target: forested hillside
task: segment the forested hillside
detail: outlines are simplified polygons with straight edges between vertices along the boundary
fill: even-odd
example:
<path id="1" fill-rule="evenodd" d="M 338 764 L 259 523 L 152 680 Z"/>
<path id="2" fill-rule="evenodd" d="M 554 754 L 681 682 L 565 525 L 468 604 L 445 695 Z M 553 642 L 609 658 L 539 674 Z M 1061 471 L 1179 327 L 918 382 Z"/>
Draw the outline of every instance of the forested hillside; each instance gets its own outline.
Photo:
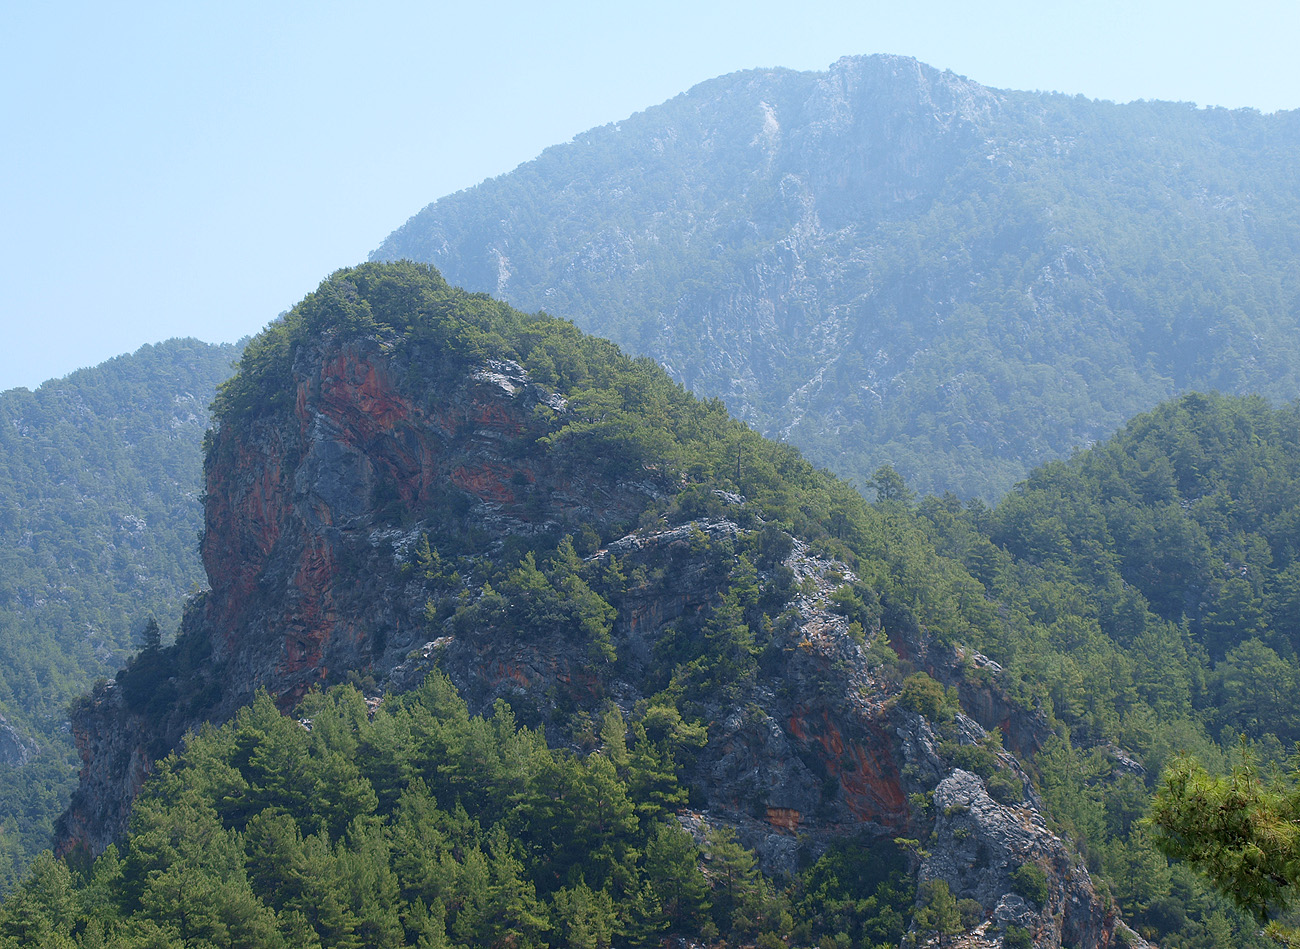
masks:
<path id="1" fill-rule="evenodd" d="M 208 424 L 208 407 L 218 383 L 230 374 L 238 348 L 174 339 L 49 382 L 34 391 L 16 389 L 0 394 L 0 717 L 0 881 L 1 890 L 49 840 L 55 820 L 76 781 L 76 758 L 67 731 L 67 704 L 100 677 L 112 674 L 139 645 L 150 615 L 165 629 L 175 628 L 185 594 L 205 584 L 199 561 L 201 437 Z"/>
<path id="2" fill-rule="evenodd" d="M 1143 661 L 1133 668 L 1134 682 L 1164 722 L 1193 715 L 1209 734 L 1232 744 L 1238 734 L 1288 749 L 1300 736 L 1300 722 L 1290 700 L 1297 686 L 1300 615 L 1296 602 L 1300 566 L 1296 527 L 1300 507 L 1300 404 L 1274 409 L 1259 397 L 1237 398 L 1191 394 L 1134 420 L 1112 439 L 1070 461 L 1045 465 L 1007 497 L 988 517 L 988 536 L 1028 575 L 1089 590 L 1089 607 L 1107 638 Z M 1098 670 L 1079 669 L 1081 678 L 1096 685 Z M 983 575 L 997 577 L 986 564 Z"/>
<path id="3" fill-rule="evenodd" d="M 183 756 L 165 761 L 139 801 L 129 837 L 100 858 L 87 876 L 44 856 L 26 887 L 0 911 L 0 946 L 247 947 L 429 947 L 656 946 L 671 933 L 698 932 L 774 947 L 847 931 L 858 945 L 895 946 L 905 932 L 914 892 L 900 853 L 867 861 L 851 840 L 828 853 L 778 890 L 728 828 L 715 828 L 698 841 L 671 816 L 687 797 L 674 772 L 670 740 L 653 740 L 639 722 L 631 730 L 615 708 L 592 724 L 592 747 L 580 755 L 549 749 L 543 732 L 519 727 L 504 705 L 490 718 L 472 717 L 447 679 L 439 675 L 375 713 L 350 686 L 314 695 L 289 719 L 264 694 L 226 727 L 191 738 Z"/>
<path id="4" fill-rule="evenodd" d="M 995 90 L 899 56 L 843 59 L 824 73 L 749 71 L 715 79 L 623 121 L 585 133 L 507 174 L 432 203 L 386 240 L 373 258 L 408 257 L 436 264 L 453 283 L 494 293 L 525 309 L 545 309 L 662 363 L 674 378 L 702 396 L 717 396 L 760 432 L 797 444 L 814 461 L 864 485 L 878 465 L 890 462 L 920 491 L 996 499 L 1036 466 L 1108 436 L 1131 416 L 1192 388 L 1290 399 L 1300 384 L 1300 188 L 1300 116 L 1154 102 L 1119 105 L 1079 97 Z"/>
<path id="5" fill-rule="evenodd" d="M 1133 420 L 1110 440 L 1066 462 L 1046 464 L 994 508 L 929 497 L 917 506 L 941 549 L 961 559 L 996 601 L 1012 606 L 1005 623 L 977 643 L 1021 680 L 1027 698 L 1050 708 L 1062 735 L 1036 755 L 1050 811 L 1109 882 L 1132 922 L 1167 945 L 1201 945 L 1190 935 L 1199 926 L 1226 926 L 1189 889 L 1191 872 L 1183 865 L 1168 867 L 1139 821 L 1161 769 L 1179 753 L 1192 753 L 1212 772 L 1222 773 L 1248 753 L 1253 775 L 1285 774 L 1300 731 L 1293 700 L 1300 683 L 1296 604 L 1296 520 L 1300 513 L 1300 403 L 1274 408 L 1260 398 L 1191 394 Z M 1181 930 L 1188 943 L 1169 940 Z"/>

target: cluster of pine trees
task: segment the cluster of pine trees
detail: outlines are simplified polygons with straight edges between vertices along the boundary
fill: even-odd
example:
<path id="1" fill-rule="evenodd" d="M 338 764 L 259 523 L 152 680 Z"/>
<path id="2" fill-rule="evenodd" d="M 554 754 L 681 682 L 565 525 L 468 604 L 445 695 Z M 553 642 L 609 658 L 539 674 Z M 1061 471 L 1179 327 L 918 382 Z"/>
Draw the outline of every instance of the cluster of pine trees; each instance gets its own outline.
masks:
<path id="1" fill-rule="evenodd" d="M 0 947 L 93 947 L 437 947 L 652 946 L 670 934 L 702 935 L 723 944 L 808 944 L 843 931 L 861 946 L 896 946 L 910 920 L 913 891 L 897 854 L 884 858 L 850 842 L 820 860 L 780 891 L 757 871 L 755 858 L 724 828 L 694 838 L 674 816 L 687 800 L 673 758 L 680 748 L 670 734 L 656 741 L 643 720 L 626 721 L 612 705 L 592 726 L 591 747 L 584 753 L 552 750 L 541 732 L 520 727 L 503 704 L 488 718 L 472 716 L 449 682 L 435 673 L 422 687 L 373 708 L 349 685 L 310 695 L 291 717 L 282 714 L 264 693 L 229 724 L 191 735 L 183 752 L 161 762 L 137 804 L 128 836 L 95 860 L 42 858 L 0 910 Z"/>
<path id="2" fill-rule="evenodd" d="M 979 626 L 978 647 L 1003 662 L 1018 680 L 1023 700 L 1049 712 L 1059 734 L 1034 759 L 1051 814 L 1111 888 L 1130 921 L 1165 945 L 1241 945 L 1258 936 L 1209 893 L 1184 864 L 1169 864 L 1162 849 L 1185 857 L 1144 820 L 1162 768 L 1205 775 L 1179 755 L 1194 755 L 1200 766 L 1220 774 L 1247 760 L 1256 779 L 1283 780 L 1290 772 L 1290 752 L 1300 734 L 1291 700 L 1300 678 L 1295 606 L 1297 547 L 1294 526 L 1300 511 L 1300 404 L 1274 408 L 1260 398 L 1191 394 L 1135 419 L 1110 440 L 1069 460 L 1041 467 L 995 508 L 930 497 L 916 506 L 940 548 L 961 559 L 1003 609 L 1001 623 Z M 1286 906 L 1275 891 L 1270 908 Z"/>

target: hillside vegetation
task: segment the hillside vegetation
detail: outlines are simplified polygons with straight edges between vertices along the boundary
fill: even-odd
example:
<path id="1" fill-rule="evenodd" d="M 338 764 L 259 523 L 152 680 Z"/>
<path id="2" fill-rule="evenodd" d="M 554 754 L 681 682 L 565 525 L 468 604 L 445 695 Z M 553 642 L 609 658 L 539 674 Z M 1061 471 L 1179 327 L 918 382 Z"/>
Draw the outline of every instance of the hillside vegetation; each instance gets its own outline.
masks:
<path id="1" fill-rule="evenodd" d="M 539 405 L 541 437 L 507 449 L 523 457 L 548 455 L 603 469 L 602 478 L 648 484 L 645 509 L 631 522 L 592 520 L 494 536 L 472 528 L 465 497 L 414 510 L 392 497 L 375 515 L 422 535 L 396 573 L 427 592 L 422 617 L 430 632 L 485 645 L 504 640 L 577 651 L 601 680 L 636 679 L 649 695 L 625 716 L 608 699 L 593 715 L 560 699 L 551 710 L 522 693 L 517 714 L 500 703 L 489 718 L 474 718 L 440 675 L 408 695 L 391 694 L 375 714 L 353 687 L 313 694 L 288 718 L 264 695 L 222 729 L 203 728 L 150 778 L 127 837 L 96 860 L 42 861 L 0 914 L 0 936 L 24 942 L 131 945 L 653 945 L 672 932 L 732 943 L 809 944 L 846 932 L 857 946 L 895 945 L 910 924 L 955 927 L 957 898 L 931 886 L 918 915 L 907 857 L 887 840 L 848 838 L 778 885 L 757 873 L 755 858 L 721 827 L 693 839 L 673 816 L 692 802 L 680 769 L 705 746 L 717 712 L 769 681 L 800 621 L 792 607 L 800 582 L 780 565 L 796 537 L 857 570 L 859 581 L 837 593 L 838 610 L 851 614 L 858 643 L 874 636 L 883 677 L 898 680 L 902 671 L 880 632 L 882 617 L 957 639 L 967 623 L 955 587 L 974 588 L 959 566 L 934 555 L 917 524 L 872 507 L 846 484 L 730 418 L 720 402 L 695 400 L 647 358 L 633 360 L 569 324 L 451 288 L 432 269 L 407 263 L 343 270 L 247 346 L 237 375 L 222 386 L 214 404 L 209 462 L 234 431 L 261 441 L 295 411 L 292 379 L 321 349 L 374 341 L 418 393 L 425 381 L 515 359 L 565 403 L 563 412 Z M 672 580 L 596 550 L 640 525 L 644 535 L 727 515 L 742 529 L 720 541 L 695 528 L 687 545 L 721 593 L 673 626 L 647 658 L 621 654 L 613 623 L 630 601 Z M 196 701 L 206 637 L 226 634 L 191 623 L 175 646 L 150 645 L 117 678 L 113 690 L 138 714 L 162 718 Z M 352 681 L 374 691 L 366 669 L 354 669 Z"/>
<path id="2" fill-rule="evenodd" d="M 112 674 L 137 647 L 150 615 L 166 630 L 176 627 L 185 594 L 205 584 L 195 541 L 201 526 L 200 490 L 201 440 L 216 385 L 230 374 L 237 348 L 174 339 L 47 383 L 34 391 L 16 389 L 0 394 L 0 714 L 8 723 L 16 752 L 0 763 L 0 889 L 4 889 L 39 850 L 48 846 L 53 825 L 76 781 L 77 763 L 66 725 L 68 703 L 99 677 Z"/>
<path id="3" fill-rule="evenodd" d="M 1069 460 L 1043 466 L 994 508 L 929 497 L 917 507 L 941 549 L 962 560 L 996 601 L 1015 607 L 978 645 L 1012 669 L 1032 700 L 1050 708 L 1062 736 L 1036 756 L 1049 809 L 1106 879 L 1132 922 L 1165 945 L 1196 945 L 1190 917 L 1205 911 L 1209 928 L 1225 925 L 1190 893 L 1191 874 L 1185 865 L 1167 865 L 1140 819 L 1163 766 L 1186 767 L 1177 756 L 1190 753 L 1215 773 L 1249 761 L 1250 774 L 1270 778 L 1289 773 L 1290 753 L 1300 735 L 1292 698 L 1300 682 L 1295 595 L 1297 556 L 1295 520 L 1300 513 L 1300 403 L 1274 408 L 1261 399 L 1190 394 L 1133 420 L 1110 440 Z"/>
<path id="4" fill-rule="evenodd" d="M 0 913 L 0 946 L 251 947 L 654 946 L 670 933 L 700 932 L 775 946 L 849 928 L 868 946 L 895 946 L 904 933 L 913 893 L 898 855 L 872 866 L 848 841 L 779 892 L 757 871 L 755 858 L 721 828 L 698 843 L 670 814 L 687 796 L 675 779 L 672 739 L 652 739 L 642 721 L 629 725 L 613 708 L 595 726 L 594 747 L 584 754 L 552 751 L 541 733 L 519 727 L 503 705 L 489 718 L 471 717 L 447 679 L 438 676 L 372 714 L 359 692 L 347 686 L 313 696 L 288 719 L 263 695 L 226 727 L 191 737 L 184 754 L 165 761 L 138 802 L 129 837 L 79 873 L 46 857 Z"/>

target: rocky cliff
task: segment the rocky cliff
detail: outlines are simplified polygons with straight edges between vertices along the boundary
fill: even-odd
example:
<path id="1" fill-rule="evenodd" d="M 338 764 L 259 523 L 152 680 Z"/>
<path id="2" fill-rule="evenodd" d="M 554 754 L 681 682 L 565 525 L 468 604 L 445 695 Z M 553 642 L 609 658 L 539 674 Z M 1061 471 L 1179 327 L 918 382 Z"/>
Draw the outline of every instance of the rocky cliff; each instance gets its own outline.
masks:
<path id="1" fill-rule="evenodd" d="M 838 590 L 866 588 L 849 563 L 760 517 L 742 495 L 715 488 L 679 495 L 689 477 L 661 463 L 614 465 L 609 456 L 574 450 L 558 434 L 592 412 L 590 390 L 559 392 L 509 358 L 456 359 L 442 344 L 394 339 L 384 323 L 361 332 L 304 331 L 287 346 L 276 396 L 251 412 L 227 410 L 209 441 L 203 555 L 212 590 L 192 600 L 176 647 L 143 652 L 132 667 L 80 705 L 73 728 L 85 762 L 79 791 L 62 825 L 62 847 L 100 850 L 119 833 L 151 764 L 201 721 L 222 721 L 264 688 L 287 710 L 312 686 L 352 679 L 374 696 L 410 688 L 434 667 L 444 670 L 476 711 L 502 700 L 564 742 L 574 715 L 615 704 L 628 713 L 667 688 L 683 694 L 707 738 L 682 765 L 693 798 L 681 818 L 688 827 L 731 826 L 772 873 L 783 874 L 847 836 L 891 850 L 904 840 L 920 879 L 944 879 L 957 897 L 977 900 L 984 914 L 975 937 L 995 946 L 1010 925 L 1031 930 L 1037 945 L 1112 946 L 1123 925 L 1101 901 L 1066 844 L 1049 832 L 1024 770 L 985 731 L 999 725 L 1012 748 L 1031 748 L 1045 736 L 1042 722 L 1001 695 L 996 664 L 934 641 L 918 624 L 894 623 L 892 648 L 879 621 L 866 628 L 834 605 Z M 562 625 L 509 634 L 511 617 L 484 602 L 501 595 L 481 578 L 518 560 L 528 565 L 542 538 L 586 535 L 584 575 L 624 578 L 604 585 L 612 615 L 604 648 Z M 733 650 L 744 674 L 713 672 L 703 688 L 662 659 L 675 651 L 707 659 L 698 642 L 715 640 Z M 963 691 L 969 713 L 929 708 L 904 696 L 901 674 L 911 669 Z M 722 622 L 745 585 L 775 604 L 762 624 L 762 648 L 723 635 L 746 636 L 744 624 Z M 1043 870 L 1049 892 L 1036 903 L 1015 892 L 1012 873 L 1027 863 Z M 954 766 L 963 748 L 983 752 L 983 777 Z"/>
<path id="2" fill-rule="evenodd" d="M 427 386 L 409 389 L 410 362 L 385 357 L 380 342 L 369 340 L 305 348 L 293 362 L 291 411 L 216 432 L 208 450 L 202 555 L 212 589 L 190 601 L 179 644 L 157 662 L 137 662 L 127 684 L 106 682 L 73 721 L 73 733 L 87 767 L 60 832 L 64 849 L 80 841 L 98 852 L 122 830 L 151 760 L 173 748 L 187 730 L 202 720 L 222 721 L 264 687 L 287 709 L 313 685 L 336 683 L 351 674 L 380 678 L 430 638 L 425 615 L 427 592 L 404 571 L 428 525 L 417 518 L 434 510 L 440 523 L 454 509 L 459 533 L 494 537 L 525 536 L 576 521 L 629 524 L 657 491 L 653 483 L 624 484 L 594 477 L 582 466 L 527 449 L 544 430 L 535 419 L 538 404 L 562 410 L 563 400 L 530 384 L 517 363 L 492 361 L 463 374 L 433 374 Z"/>

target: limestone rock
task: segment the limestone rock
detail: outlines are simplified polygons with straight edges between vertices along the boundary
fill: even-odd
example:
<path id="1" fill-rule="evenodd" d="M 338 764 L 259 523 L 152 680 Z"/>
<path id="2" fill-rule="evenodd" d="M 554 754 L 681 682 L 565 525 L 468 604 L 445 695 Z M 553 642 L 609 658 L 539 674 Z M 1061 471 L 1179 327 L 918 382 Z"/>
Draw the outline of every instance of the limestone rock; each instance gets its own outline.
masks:
<path id="1" fill-rule="evenodd" d="M 28 762 L 40 749 L 33 743 L 22 736 L 4 717 L 0 715 L 0 764 L 12 767 L 20 767 Z"/>
<path id="2" fill-rule="evenodd" d="M 1106 912 L 1094 895 L 1086 869 L 1071 857 L 1064 843 L 1048 829 L 1041 814 L 1034 807 L 1001 805 L 990 797 L 983 781 L 976 775 L 956 768 L 934 788 L 932 805 L 937 818 L 919 878 L 944 880 L 956 897 L 976 899 L 999 931 L 1012 924 L 1032 932 L 1035 946 L 1056 948 L 1064 944 L 1086 949 L 1111 945 L 1116 931 L 1124 928 L 1128 946 L 1143 946 L 1147 944 L 1126 928 L 1113 912 Z M 1025 865 L 1040 869 L 1047 883 L 1045 900 L 1037 904 L 1033 895 L 1018 891 L 1012 874 Z"/>

